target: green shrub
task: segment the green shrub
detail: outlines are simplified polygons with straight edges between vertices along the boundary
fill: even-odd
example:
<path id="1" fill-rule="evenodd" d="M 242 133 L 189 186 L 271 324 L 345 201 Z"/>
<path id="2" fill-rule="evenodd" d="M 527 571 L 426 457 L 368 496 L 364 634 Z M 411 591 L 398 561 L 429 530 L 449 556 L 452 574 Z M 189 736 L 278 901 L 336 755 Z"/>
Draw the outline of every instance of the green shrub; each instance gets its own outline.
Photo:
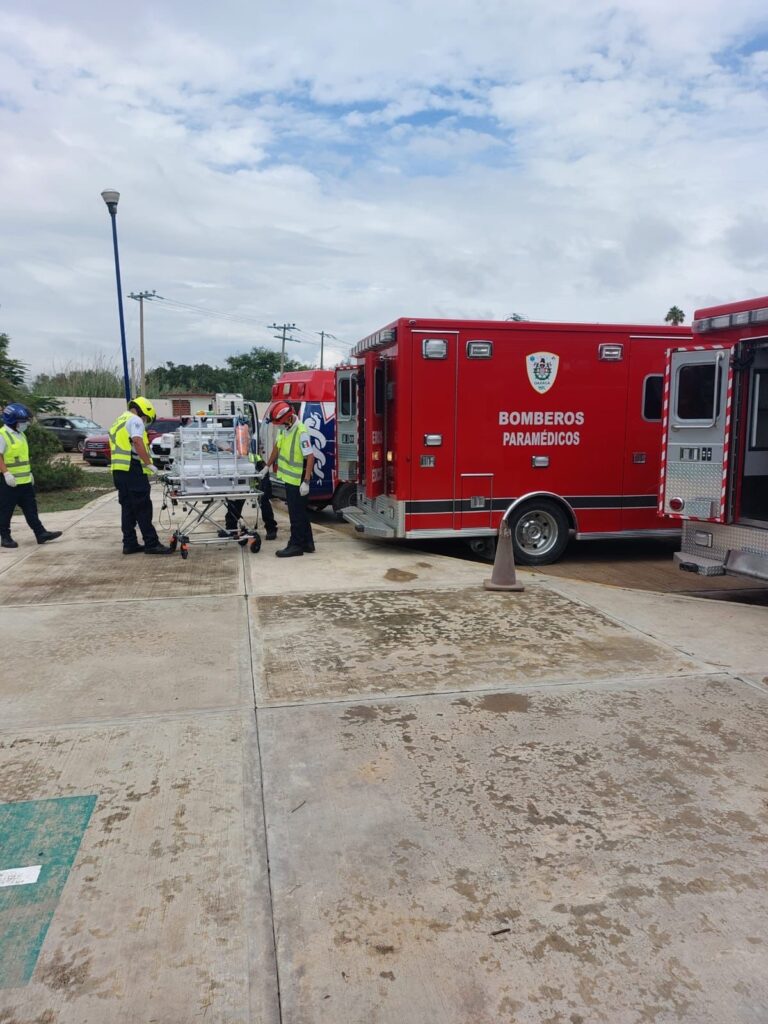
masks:
<path id="1" fill-rule="evenodd" d="M 36 491 L 44 492 L 82 487 L 86 481 L 86 475 L 81 467 L 75 464 L 64 461 L 58 462 L 46 462 L 32 465 Z"/>
<path id="2" fill-rule="evenodd" d="M 36 490 L 41 492 L 66 489 L 82 486 L 86 476 L 80 466 L 66 462 L 52 461 L 54 457 L 63 449 L 59 440 L 51 431 L 32 421 L 26 434 L 29 443 L 30 459 Z"/>

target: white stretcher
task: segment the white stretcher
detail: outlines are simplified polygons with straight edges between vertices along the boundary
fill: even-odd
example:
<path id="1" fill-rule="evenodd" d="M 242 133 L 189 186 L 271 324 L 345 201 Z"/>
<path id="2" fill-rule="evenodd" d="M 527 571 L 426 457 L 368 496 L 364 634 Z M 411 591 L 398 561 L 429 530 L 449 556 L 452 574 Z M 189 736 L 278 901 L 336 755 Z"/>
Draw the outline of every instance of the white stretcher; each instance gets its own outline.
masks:
<path id="1" fill-rule="evenodd" d="M 255 553 L 261 549 L 261 538 L 259 532 L 259 481 L 256 475 L 256 465 L 249 457 L 251 437 L 250 425 L 242 418 L 208 416 L 194 418 L 188 426 L 181 427 L 176 431 L 166 469 L 160 478 L 163 485 L 163 500 L 158 523 L 171 531 L 169 546 L 174 550 L 179 548 L 182 558 L 188 558 L 190 544 L 218 544 L 235 542 Z M 228 509 L 235 513 L 230 503 L 243 501 L 253 509 L 252 526 L 239 511 L 237 527 L 232 530 L 225 529 L 224 520 Z"/>

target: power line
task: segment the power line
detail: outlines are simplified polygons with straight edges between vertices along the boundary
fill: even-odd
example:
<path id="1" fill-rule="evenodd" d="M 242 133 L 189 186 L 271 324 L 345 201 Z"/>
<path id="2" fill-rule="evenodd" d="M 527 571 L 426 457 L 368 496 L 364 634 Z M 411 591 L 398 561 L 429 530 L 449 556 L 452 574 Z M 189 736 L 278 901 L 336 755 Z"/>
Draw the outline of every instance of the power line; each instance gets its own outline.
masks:
<path id="1" fill-rule="evenodd" d="M 234 322 L 264 327 L 263 321 L 258 318 L 212 310 L 205 307 L 201 307 L 186 303 L 159 295 L 153 294 L 151 298 L 160 300 L 169 307 L 182 311 L 193 312 L 211 318 L 219 318 Z"/>

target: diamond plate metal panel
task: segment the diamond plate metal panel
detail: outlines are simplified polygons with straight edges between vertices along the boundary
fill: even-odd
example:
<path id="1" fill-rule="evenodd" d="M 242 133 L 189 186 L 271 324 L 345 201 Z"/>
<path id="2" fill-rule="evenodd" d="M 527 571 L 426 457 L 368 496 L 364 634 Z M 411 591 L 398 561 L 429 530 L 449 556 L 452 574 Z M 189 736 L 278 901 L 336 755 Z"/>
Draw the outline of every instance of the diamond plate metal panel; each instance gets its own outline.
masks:
<path id="1" fill-rule="evenodd" d="M 724 563 L 729 551 L 746 551 L 768 558 L 768 528 L 764 529 L 728 524 L 684 522 L 682 526 L 682 535 L 681 552 L 719 560 Z M 712 535 L 712 547 L 706 548 L 695 543 L 694 538 L 696 532 L 706 532 Z"/>
<path id="2" fill-rule="evenodd" d="M 681 497 L 685 502 L 684 515 L 695 515 L 708 517 L 714 513 L 709 503 L 714 503 L 715 514 L 719 508 L 722 485 L 722 448 L 717 452 L 713 451 L 713 459 L 712 463 L 672 461 L 668 463 L 665 493 L 665 511 L 670 512 L 669 501 L 671 497 Z M 706 509 L 706 511 L 694 511 L 695 504 Z"/>

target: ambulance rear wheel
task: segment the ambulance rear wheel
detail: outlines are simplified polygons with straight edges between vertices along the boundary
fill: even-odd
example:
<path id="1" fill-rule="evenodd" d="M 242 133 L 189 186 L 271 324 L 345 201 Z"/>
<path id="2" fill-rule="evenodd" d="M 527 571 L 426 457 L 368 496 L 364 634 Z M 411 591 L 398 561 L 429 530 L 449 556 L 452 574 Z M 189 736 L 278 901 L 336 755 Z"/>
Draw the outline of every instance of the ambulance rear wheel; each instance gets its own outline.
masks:
<path id="1" fill-rule="evenodd" d="M 350 482 L 345 482 L 338 487 L 335 492 L 332 501 L 332 506 L 338 520 L 343 521 L 342 509 L 348 507 L 357 505 L 357 487 L 356 483 Z"/>
<path id="2" fill-rule="evenodd" d="M 508 519 L 512 535 L 514 560 L 517 564 L 534 566 L 550 564 L 558 560 L 566 548 L 569 538 L 568 520 L 562 508 L 556 503 L 546 499 L 529 502 L 515 510 Z"/>

